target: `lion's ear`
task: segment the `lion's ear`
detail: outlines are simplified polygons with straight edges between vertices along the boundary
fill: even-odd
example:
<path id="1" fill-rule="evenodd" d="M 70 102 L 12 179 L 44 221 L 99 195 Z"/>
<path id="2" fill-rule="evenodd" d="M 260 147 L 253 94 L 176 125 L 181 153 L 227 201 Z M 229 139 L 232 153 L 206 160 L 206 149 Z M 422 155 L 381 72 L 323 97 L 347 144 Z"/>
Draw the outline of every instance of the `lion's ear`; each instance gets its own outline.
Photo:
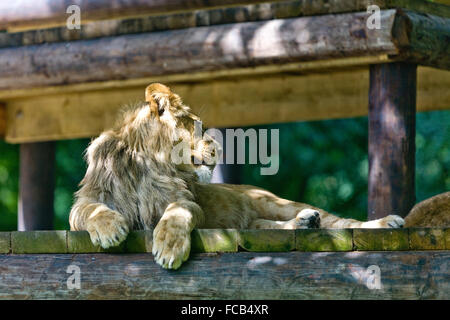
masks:
<path id="1" fill-rule="evenodd" d="M 170 89 L 166 86 L 159 83 L 154 83 L 146 87 L 145 93 L 145 98 L 148 103 L 150 107 L 151 115 L 158 118 L 170 107 L 170 96 L 172 93 Z"/>

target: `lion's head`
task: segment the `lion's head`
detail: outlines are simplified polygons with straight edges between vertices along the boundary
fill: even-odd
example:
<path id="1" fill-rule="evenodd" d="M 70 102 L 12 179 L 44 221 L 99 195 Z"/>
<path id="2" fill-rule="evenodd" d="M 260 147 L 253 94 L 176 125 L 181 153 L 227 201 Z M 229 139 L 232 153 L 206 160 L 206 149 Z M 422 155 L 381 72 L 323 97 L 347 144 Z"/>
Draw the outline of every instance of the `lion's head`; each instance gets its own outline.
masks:
<path id="1" fill-rule="evenodd" d="M 184 104 L 179 96 L 171 91 L 168 87 L 159 83 L 152 83 L 145 89 L 145 102 L 126 110 L 116 127 L 118 133 L 133 149 L 145 152 L 147 156 L 160 163 L 172 163 L 179 170 L 183 172 L 195 172 L 200 182 L 209 182 L 218 156 L 221 151 L 220 146 L 210 135 L 204 133 L 201 120 L 189 107 Z"/>

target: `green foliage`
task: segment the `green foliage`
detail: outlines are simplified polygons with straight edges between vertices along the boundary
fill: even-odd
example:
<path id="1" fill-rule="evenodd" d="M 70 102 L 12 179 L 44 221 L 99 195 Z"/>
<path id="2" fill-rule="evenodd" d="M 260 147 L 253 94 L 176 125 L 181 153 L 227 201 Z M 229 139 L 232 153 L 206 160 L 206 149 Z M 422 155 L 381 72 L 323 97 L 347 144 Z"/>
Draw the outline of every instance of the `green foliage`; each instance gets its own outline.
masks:
<path id="1" fill-rule="evenodd" d="M 271 176 L 260 176 L 260 165 L 243 165 L 243 183 L 261 186 L 287 199 L 305 202 L 346 217 L 365 219 L 367 210 L 367 184 L 368 170 L 367 147 L 367 118 L 353 118 L 355 119 L 332 120 L 270 125 L 257 128 L 278 128 L 280 132 L 280 168 L 278 174 Z M 439 193 L 450 190 L 450 110 L 417 114 L 416 194 L 419 201 Z M 74 193 L 86 170 L 83 153 L 88 144 L 89 139 L 58 141 L 56 155 L 57 159 L 55 201 L 55 229 L 68 229 L 68 217 Z M 0 142 L 0 230 L 17 230 L 18 173 L 19 157 L 19 146 Z"/>
<path id="2" fill-rule="evenodd" d="M 261 176 L 258 165 L 244 165 L 243 183 L 260 186 L 288 199 L 308 203 L 345 217 L 350 217 L 363 220 L 367 217 L 368 160 L 367 151 L 367 117 L 360 118 L 281 124 L 259 127 L 261 128 L 280 128 L 280 170 L 276 176 Z M 417 202 L 437 194 L 450 190 L 450 111 L 437 111 L 417 114 L 416 137 L 416 192 Z"/>
<path id="3" fill-rule="evenodd" d="M 6 231 L 13 230 L 17 230 L 17 210 L 18 188 L 19 164 L 19 146 L 8 144 L 3 141 L 0 141 L 0 218 L 0 231 L 4 230 Z"/>
<path id="4" fill-rule="evenodd" d="M 86 165 L 83 157 L 85 149 L 87 148 L 90 139 L 82 139 L 78 140 L 58 141 L 56 150 L 56 176 L 55 199 L 54 205 L 55 207 L 55 217 L 54 226 L 56 230 L 69 229 L 68 216 L 72 205 L 73 193 L 78 189 L 78 185 L 84 176 L 86 169 Z"/>

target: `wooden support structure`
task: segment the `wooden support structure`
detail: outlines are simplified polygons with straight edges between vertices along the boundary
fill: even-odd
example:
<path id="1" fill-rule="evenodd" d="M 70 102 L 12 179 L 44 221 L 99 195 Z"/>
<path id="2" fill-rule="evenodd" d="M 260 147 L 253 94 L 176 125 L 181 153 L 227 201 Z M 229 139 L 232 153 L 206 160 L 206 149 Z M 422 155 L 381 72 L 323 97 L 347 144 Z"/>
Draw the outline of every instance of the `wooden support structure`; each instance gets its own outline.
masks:
<path id="1" fill-rule="evenodd" d="M 419 228 L 415 229 L 320 229 L 274 230 L 197 229 L 192 232 L 192 250 L 189 260 L 176 271 L 165 270 L 154 262 L 152 255 L 152 231 L 133 231 L 121 246 L 105 250 L 92 244 L 88 233 L 84 231 L 73 232 L 61 231 L 0 232 L 0 299 L 349 299 L 446 299 L 450 294 L 450 281 L 448 275 L 448 262 L 450 258 L 450 228 Z M 78 270 L 80 288 L 68 287 Z M 378 270 L 379 282 L 373 278 L 374 270 Z"/>
<path id="2" fill-rule="evenodd" d="M 450 7 L 421 0 L 406 0 L 278 1 L 271 3 L 258 0 L 165 1 L 115 0 L 73 1 L 82 11 L 81 30 L 68 30 L 65 26 L 67 17 L 65 0 L 35 0 L 32 6 L 22 1 L 0 3 L 0 28 L 7 31 L 0 34 L 0 106 L 0 134 L 11 143 L 28 143 L 94 136 L 111 126 L 121 104 L 142 99 L 143 89 L 150 82 L 167 82 L 196 112 L 200 112 L 205 124 L 210 127 L 230 127 L 292 121 L 361 116 L 369 113 L 369 151 L 370 155 L 369 216 L 374 219 L 392 213 L 405 215 L 414 203 L 414 121 L 416 86 L 418 111 L 449 109 L 449 73 L 441 70 L 450 70 Z M 38 151 L 29 151 L 36 160 L 33 168 L 30 158 L 22 166 L 24 184 L 39 183 L 46 184 L 48 188 L 33 187 L 44 194 L 44 198 L 29 201 L 41 212 L 52 212 L 50 205 L 50 183 L 43 180 L 52 177 L 50 166 L 53 152 L 47 143 Z M 380 29 L 368 28 L 368 5 L 380 6 Z M 25 203 L 22 199 L 21 211 L 27 212 Z M 371 92 L 367 112 L 367 90 Z M 31 144 L 22 146 L 23 150 L 31 149 Z M 21 186 L 21 195 L 28 196 Z M 416 64 L 419 77 L 416 84 Z"/>
<path id="3" fill-rule="evenodd" d="M 354 252 L 350 253 L 336 252 L 317 253 L 305 252 L 277 253 L 253 253 L 194 254 L 179 270 L 170 272 L 157 265 L 150 254 L 84 254 L 66 255 L 62 254 L 0 255 L 0 263 L 2 270 L 0 277 L 0 299 L 252 299 L 402 299 L 447 299 L 450 294 L 450 286 L 446 267 L 450 258 L 450 251 L 419 251 L 415 252 Z M 371 266 L 376 266 L 380 268 L 381 289 L 372 289 L 367 270 Z M 80 271 L 80 289 L 69 288 L 67 283 L 77 270 L 68 266 L 77 266 Z"/>
<path id="4" fill-rule="evenodd" d="M 131 35 L 61 43 L 52 43 L 38 47 L 28 46 L 0 49 L 0 59 L 3 66 L 0 72 L 0 90 L 51 86 L 100 81 L 121 80 L 175 74 L 187 74 L 193 72 L 218 71 L 226 69 L 241 68 L 305 61 L 364 56 L 397 55 L 399 51 L 392 36 L 392 31 L 396 10 L 381 11 L 381 30 L 369 30 L 366 25 L 367 13 L 353 13 L 336 15 L 331 18 L 327 16 L 307 17 L 256 22 L 250 22 Z M 320 42 L 310 35 L 320 35 Z"/>
<path id="5" fill-rule="evenodd" d="M 374 65 L 370 67 L 369 114 L 369 187 L 368 214 L 369 220 L 381 218 L 390 214 L 406 216 L 415 203 L 415 128 L 416 106 L 416 75 L 417 65 L 399 62 L 395 63 Z"/>
<path id="6" fill-rule="evenodd" d="M 55 173 L 55 142 L 39 142 L 33 143 L 20 144 L 20 164 L 19 193 L 18 216 L 18 230 L 22 231 L 29 230 L 49 230 L 53 229 L 53 207 L 54 195 Z"/>
<path id="7" fill-rule="evenodd" d="M 34 0 L 32 4 L 25 0 L 16 0 L 13 4 L 6 2 L 0 3 L 0 29 L 16 32 L 20 30 L 41 29 L 65 25 L 68 17 L 67 9 L 70 4 L 79 6 L 82 15 L 81 24 L 87 24 L 101 20 L 128 19 L 144 16 L 153 16 L 161 14 L 174 13 L 179 16 L 183 13 L 191 13 L 197 10 L 211 9 L 225 7 L 230 11 L 230 7 L 242 6 L 253 7 L 255 11 L 280 8 L 280 12 L 272 18 L 283 17 L 287 15 L 303 16 L 362 11 L 366 11 L 368 6 L 375 5 L 382 9 L 399 8 L 405 7 L 414 10 L 430 14 L 441 15 L 450 15 L 450 10 L 447 6 L 420 0 L 342 0 L 338 1 L 316 0 L 314 2 L 302 0 L 292 1 L 276 1 L 269 3 L 265 0 L 210 0 L 206 1 L 194 0 L 94 0 L 85 1 L 75 0 L 69 3 L 64 0 Z M 241 14 L 231 10 L 230 16 L 245 18 Z M 252 19 L 254 15 L 249 15 L 245 19 Z M 217 16 L 213 20 L 217 20 Z"/>
<path id="8" fill-rule="evenodd" d="M 78 85 L 25 90 L 12 95 L 9 91 L 0 92 L 0 100 L 5 101 L 6 107 L 7 125 L 5 136 L 7 142 L 18 143 L 92 137 L 113 126 L 118 110 L 125 104 L 143 99 L 143 88 L 153 81 L 161 81 L 170 85 L 196 113 L 200 113 L 206 127 L 231 127 L 300 121 L 356 117 L 368 115 L 368 110 L 369 70 L 365 67 L 361 69 L 312 74 L 295 74 L 291 71 L 280 74 L 273 74 L 274 70 L 267 70 L 258 76 L 250 76 L 244 73 L 240 76 L 236 75 L 230 78 L 191 82 L 172 78 L 154 78 L 143 81 L 121 81 L 105 83 L 101 86 Z M 450 105 L 450 72 L 424 67 L 418 67 L 417 104 L 418 111 L 446 110 Z"/>
<path id="9" fill-rule="evenodd" d="M 162 13 L 190 11 L 202 9 L 260 3 L 267 1 L 265 0 L 210 0 L 206 1 L 190 0 L 96 0 L 83 1 L 76 0 L 69 3 L 63 0 L 34 0 L 32 5 L 28 0 L 16 0 L 13 6 L 9 3 L 0 3 L 0 29 L 7 29 L 11 30 L 35 28 L 45 28 L 64 25 L 69 15 L 66 12 L 69 5 L 75 5 L 79 7 L 82 15 L 83 23 L 101 20 L 133 17 L 145 15 L 153 15 Z"/>

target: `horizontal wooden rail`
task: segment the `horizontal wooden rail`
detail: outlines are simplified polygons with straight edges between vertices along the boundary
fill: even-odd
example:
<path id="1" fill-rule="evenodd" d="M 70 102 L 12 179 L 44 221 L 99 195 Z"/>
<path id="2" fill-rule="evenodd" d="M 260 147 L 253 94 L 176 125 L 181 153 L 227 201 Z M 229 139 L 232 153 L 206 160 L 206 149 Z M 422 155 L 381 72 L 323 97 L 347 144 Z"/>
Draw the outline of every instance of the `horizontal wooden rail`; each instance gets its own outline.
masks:
<path id="1" fill-rule="evenodd" d="M 192 234 L 192 252 L 206 253 L 211 252 L 238 252 L 239 250 L 260 252 L 299 251 L 375 251 L 420 250 L 441 250 L 450 249 L 450 228 L 406 228 L 404 229 L 316 229 L 284 230 L 246 230 L 224 229 L 202 229 L 194 230 Z M 45 253 L 97 253 L 101 252 L 112 253 L 142 253 L 151 252 L 152 246 L 152 233 L 148 231 L 133 231 L 120 246 L 112 248 L 106 250 L 92 244 L 88 233 L 84 231 L 28 231 L 24 232 L 0 232 L 0 253 L 24 254 Z"/>
<path id="2" fill-rule="evenodd" d="M 305 61 L 390 54 L 395 55 L 400 53 L 392 36 L 392 31 L 396 10 L 381 11 L 381 29 L 368 30 L 366 23 L 367 13 L 358 13 L 253 22 L 242 23 L 122 36 L 101 39 L 9 48 L 0 49 L 0 90 L 51 86 L 98 81 L 120 80 L 156 76 L 249 67 Z"/>
<path id="3" fill-rule="evenodd" d="M 133 231 L 122 245 L 108 250 L 92 246 L 87 232 L 52 231 L 0 232 L 0 299 L 275 299 L 446 299 L 450 294 L 448 271 L 450 236 L 450 228 L 420 228 L 414 229 L 333 229 L 265 230 L 202 229 L 192 232 L 192 252 L 188 261 L 177 271 L 164 270 L 154 262 L 151 253 L 151 231 Z M 381 281 L 376 289 L 368 279 L 371 274 L 368 270 L 376 267 Z M 79 272 L 79 287 L 67 287 L 74 272 Z"/>
<path id="4" fill-rule="evenodd" d="M 448 273 L 449 251 L 422 251 L 364 252 L 306 252 L 258 253 L 254 252 L 195 254 L 177 271 L 166 271 L 156 264 L 150 254 L 70 254 L 0 255 L 0 299 L 285 299 L 447 299 L 450 295 L 450 284 Z M 379 285 L 375 287 L 371 277 L 376 270 L 379 277 Z M 76 281 L 78 275 L 79 288 Z"/>
<path id="5" fill-rule="evenodd" d="M 207 1 L 181 0 L 120 0 L 73 0 L 70 4 L 79 5 L 82 16 L 81 23 L 109 19 L 120 19 L 174 12 L 179 13 L 189 11 L 220 7 L 225 7 L 263 3 L 267 5 L 268 0 L 211 0 Z M 68 2 L 63 0 L 35 0 L 31 3 L 26 0 L 17 0 L 13 2 L 4 1 L 0 3 L 0 29 L 17 30 L 46 28 L 65 25 L 69 14 L 66 13 Z M 446 16 L 450 16 L 450 7 L 444 5 L 423 0 L 346 0 L 336 1 L 316 0 L 312 2 L 307 0 L 291 1 L 280 1 L 274 0 L 273 3 L 292 3 L 293 11 L 299 16 L 361 11 L 365 11 L 369 5 L 378 5 L 381 9 L 398 8 L 405 8 L 431 14 Z"/>
<path id="6" fill-rule="evenodd" d="M 286 74 L 270 74 L 281 70 L 259 69 L 250 72 L 261 72 L 258 77 L 248 77 L 245 69 L 231 79 L 217 79 L 213 81 L 202 81 L 194 75 L 189 75 L 192 81 L 197 78 L 198 82 L 184 82 L 186 78 L 166 77 L 92 84 L 86 84 L 40 89 L 32 89 L 13 92 L 0 92 L 0 99 L 6 102 L 6 142 L 17 143 L 91 137 L 99 134 L 104 130 L 113 126 L 117 114 L 122 105 L 143 99 L 143 93 L 145 86 L 154 81 L 161 81 L 170 85 L 196 113 L 200 115 L 206 126 L 210 127 L 245 126 L 272 123 L 339 118 L 347 118 L 367 115 L 367 101 L 369 82 L 369 73 L 367 69 L 303 75 L 294 75 L 294 70 L 301 73 L 314 72 L 304 64 L 295 64 L 285 68 Z M 417 100 L 417 111 L 445 110 L 450 108 L 450 72 L 424 67 L 418 67 Z M 340 68 L 359 61 L 352 60 L 346 64 L 341 60 Z M 329 68 L 334 66 L 330 63 L 325 63 Z"/>
<path id="7" fill-rule="evenodd" d="M 443 39 L 450 37 L 450 19 L 404 12 L 397 14 L 395 10 L 386 10 L 381 12 L 381 29 L 368 29 L 366 24 L 367 12 L 356 13 L 241 23 L 112 37 L 97 39 L 0 49 L 0 90 L 52 86 L 98 81 L 104 81 L 130 79 L 197 72 L 215 71 L 238 68 L 249 68 L 257 66 L 353 57 L 361 57 L 387 55 L 396 56 L 409 61 L 435 66 L 445 69 L 450 68 L 449 47 Z"/>
<path id="8" fill-rule="evenodd" d="M 0 29 L 11 29 L 40 28 L 52 26 L 64 25 L 69 16 L 66 12 L 69 5 L 77 5 L 80 9 L 82 21 L 92 21 L 108 19 L 125 18 L 137 16 L 157 14 L 171 12 L 178 12 L 219 7 L 267 2 L 267 0 L 210 0 L 206 1 L 190 0 L 78 0 L 74 0 L 70 2 L 63 0 L 33 0 L 33 2 L 26 0 L 17 0 L 13 2 L 8 2 L 2 1 L 0 4 Z"/>

